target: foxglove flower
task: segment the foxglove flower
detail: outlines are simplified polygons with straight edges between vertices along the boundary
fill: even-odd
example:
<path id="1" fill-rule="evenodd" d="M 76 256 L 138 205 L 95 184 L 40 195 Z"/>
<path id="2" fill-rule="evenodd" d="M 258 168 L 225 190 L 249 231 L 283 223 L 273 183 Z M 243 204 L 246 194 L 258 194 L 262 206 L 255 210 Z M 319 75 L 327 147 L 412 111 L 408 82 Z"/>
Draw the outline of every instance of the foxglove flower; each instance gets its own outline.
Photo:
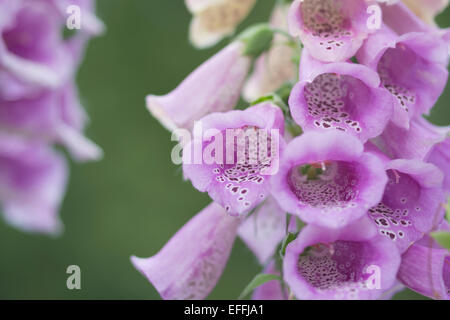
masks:
<path id="1" fill-rule="evenodd" d="M 286 213 L 278 204 L 273 197 L 268 197 L 266 201 L 251 215 L 243 222 L 239 228 L 238 233 L 240 237 L 256 256 L 261 264 L 265 264 L 274 254 L 278 246 L 286 235 L 286 230 L 293 231 L 296 229 L 296 224 L 295 219 L 291 219 L 289 227 L 286 227 Z"/>
<path id="2" fill-rule="evenodd" d="M 285 211 L 298 216 L 305 222 L 331 228 L 341 228 L 365 215 L 366 211 L 380 201 L 387 179 L 383 163 L 377 156 L 363 151 L 363 146 L 354 136 L 338 131 L 333 131 L 322 133 L 314 132 L 306 133 L 290 142 L 285 149 L 278 174 L 272 179 L 272 193 L 280 205 Z"/>
<path id="3" fill-rule="evenodd" d="M 81 132 L 86 121 L 86 116 L 79 102 L 76 90 L 73 84 L 70 83 L 56 90 L 40 90 L 35 96 L 9 101 L 0 96 L 0 126 L 4 129 L 29 136 L 38 137 L 45 140 L 65 143 L 75 160 L 94 160 L 98 159 L 102 156 L 102 152 L 100 148 L 83 136 Z"/>
<path id="4" fill-rule="evenodd" d="M 232 34 L 239 23 L 247 17 L 257 0 L 186 0 L 186 5 L 190 11 L 194 16 L 190 26 L 190 39 L 193 45 L 199 48 L 206 48 L 214 45 L 223 38 Z"/>
<path id="5" fill-rule="evenodd" d="M 450 128 L 441 128 L 434 126 L 429 123 L 422 117 L 416 117 L 411 120 L 409 129 L 405 129 L 397 126 L 393 123 L 389 123 L 383 133 L 378 137 L 372 140 L 383 152 L 391 158 L 413 159 L 426 160 L 429 156 L 435 146 L 445 140 Z"/>
<path id="6" fill-rule="evenodd" d="M 443 176 L 441 171 L 433 165 L 416 160 L 397 159 L 390 162 L 386 165 L 387 174 L 389 178 L 382 200 L 375 206 L 370 209 L 368 214 L 378 228 L 378 232 L 389 239 L 396 244 L 400 252 L 404 252 L 411 244 L 420 239 L 436 225 L 442 221 L 443 216 L 441 206 L 444 201 L 444 196 L 441 188 Z"/>
<path id="7" fill-rule="evenodd" d="M 284 35 L 278 34 L 274 38 L 274 46 L 268 52 L 263 54 L 256 62 L 254 70 L 252 74 L 247 81 L 243 91 L 243 95 L 246 100 L 250 102 L 275 91 L 280 88 L 283 84 L 294 80 L 296 76 L 295 65 L 293 62 L 294 51 L 292 47 L 287 44 L 282 44 L 285 39 Z M 283 30 L 287 30 L 287 17 L 288 5 L 277 5 L 272 14 L 271 21 L 271 26 Z"/>
<path id="8" fill-rule="evenodd" d="M 362 65 L 345 62 L 324 64 L 312 58 L 309 51 L 303 49 L 300 68 L 300 82 L 296 84 L 291 93 L 289 100 L 289 105 L 293 119 L 301 126 L 304 131 L 314 131 L 338 130 L 347 132 L 356 136 L 363 142 L 372 137 L 379 136 L 391 117 L 393 105 L 393 99 L 383 89 L 379 88 L 380 80 L 376 72 Z"/>
<path id="9" fill-rule="evenodd" d="M 0 201 L 5 220 L 10 224 L 25 231 L 45 233 L 56 235 L 61 231 L 62 225 L 58 217 L 58 210 L 63 197 L 67 178 L 67 167 L 64 158 L 41 141 L 28 139 L 2 132 L 0 136 Z"/>
<path id="10" fill-rule="evenodd" d="M 227 261 L 232 248 L 240 220 L 229 216 L 221 206 L 212 203 L 193 218 L 175 234 L 171 240 L 155 255 L 147 259 L 132 257 L 131 259 L 136 269 L 140 271 L 155 287 L 163 299 L 172 300 L 191 300 L 205 299 L 213 289 L 221 275 Z"/>
<path id="11" fill-rule="evenodd" d="M 0 93 L 11 94 L 10 90 L 17 94 L 29 94 L 36 91 L 36 87 L 56 88 L 65 83 L 74 73 L 77 66 L 78 60 L 84 41 L 77 37 L 65 40 L 62 35 L 65 19 L 55 7 L 53 1 L 42 0 L 32 1 L 18 1 L 12 6 L 11 0 L 7 0 L 0 4 L 1 11 L 5 9 L 9 16 L 5 23 L 0 23 L 0 82 L 2 86 Z"/>
<path id="12" fill-rule="evenodd" d="M 345 61 L 353 56 L 371 31 L 368 29 L 367 22 L 370 17 L 367 13 L 368 3 L 364 0 L 295 0 L 290 8 L 289 17 L 289 25 L 290 33 L 294 36 L 299 36 L 306 49 L 318 60 L 329 62 Z"/>
<path id="13" fill-rule="evenodd" d="M 444 90 L 448 75 L 446 68 L 448 57 L 447 45 L 438 37 L 430 33 L 409 33 L 399 36 L 385 26 L 377 33 L 369 37 L 357 54 L 358 61 L 368 66 L 379 73 L 381 80 L 381 85 L 391 93 L 394 98 L 394 110 L 392 121 L 398 126 L 408 129 L 410 119 L 421 114 L 428 113 Z"/>
<path id="14" fill-rule="evenodd" d="M 333 300 L 354 299 L 376 299 L 381 297 L 383 292 L 391 288 L 395 281 L 396 275 L 400 262 L 400 256 L 394 245 L 389 241 L 378 236 L 374 227 L 370 225 L 370 221 L 364 218 L 347 227 L 338 229 L 324 229 L 313 225 L 309 225 L 302 229 L 297 239 L 292 242 L 287 246 L 283 266 L 283 271 L 285 280 L 297 298 L 302 300 L 311 299 Z"/>
<path id="15" fill-rule="evenodd" d="M 240 92 L 251 65 L 251 58 L 243 54 L 244 46 L 243 42 L 233 42 L 213 57 L 207 61 L 186 78 L 177 88 L 167 95 L 161 96 L 148 95 L 146 100 L 149 111 L 170 131 L 180 128 L 192 129 L 195 121 L 210 113 L 227 111 L 233 109 L 240 97 Z"/>
<path id="16" fill-rule="evenodd" d="M 403 254 L 398 274 L 398 278 L 408 287 L 421 294 L 434 299 L 441 299 L 450 300 L 450 252 L 438 244 L 430 236 L 426 236 L 422 239 L 413 245 Z M 446 231 L 450 231 L 450 229 L 447 222 L 443 222 L 439 229 Z"/>
<path id="17" fill-rule="evenodd" d="M 247 213 L 258 205 L 270 194 L 269 181 L 278 168 L 280 151 L 283 145 L 284 121 L 281 109 L 269 102 L 265 102 L 249 108 L 243 111 L 235 110 L 224 113 L 215 113 L 202 118 L 199 123 L 205 134 L 201 136 L 196 135 L 194 130 L 194 139 L 183 150 L 183 170 L 185 178 L 190 180 L 196 189 L 202 192 L 207 192 L 213 200 L 224 207 L 230 215 L 239 215 Z"/>
<path id="18" fill-rule="evenodd" d="M 431 151 L 428 157 L 427 156 L 427 161 L 437 166 L 444 174 L 444 178 L 442 187 L 449 196 L 450 194 L 450 137 L 447 136 L 444 141 L 436 144 Z"/>
<path id="19" fill-rule="evenodd" d="M 286 288 L 284 293 L 279 280 L 271 280 L 256 288 L 252 296 L 252 300 L 283 300 L 287 299 L 288 295 Z M 276 270 L 274 261 L 271 261 L 265 268 L 263 273 L 266 274 L 280 275 L 280 272 Z"/>

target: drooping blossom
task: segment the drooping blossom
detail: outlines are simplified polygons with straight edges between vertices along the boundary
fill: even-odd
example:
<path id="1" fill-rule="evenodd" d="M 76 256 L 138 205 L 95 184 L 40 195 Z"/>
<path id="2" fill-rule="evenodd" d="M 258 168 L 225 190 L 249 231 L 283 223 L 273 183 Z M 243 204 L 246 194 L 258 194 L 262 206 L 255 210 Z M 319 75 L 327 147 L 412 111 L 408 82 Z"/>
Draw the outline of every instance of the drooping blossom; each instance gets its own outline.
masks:
<path id="1" fill-rule="evenodd" d="M 416 241 L 420 239 L 436 225 L 442 221 L 443 215 L 442 205 L 445 200 L 441 187 L 443 176 L 442 172 L 434 165 L 417 160 L 411 160 L 397 159 L 387 163 L 386 168 L 389 180 L 386 186 L 382 200 L 375 206 L 368 210 L 368 214 L 375 224 L 378 229 L 379 234 L 383 235 L 396 244 L 401 253 L 403 252 Z"/>
<path id="2" fill-rule="evenodd" d="M 274 254 L 277 248 L 286 235 L 286 230 L 291 231 L 296 230 L 296 224 L 295 219 L 290 219 L 290 225 L 286 228 L 286 213 L 278 204 L 273 197 L 268 197 L 262 206 L 253 212 L 241 225 L 238 230 L 239 236 L 255 255 L 260 263 L 263 264 L 267 263 Z"/>
<path id="3" fill-rule="evenodd" d="M 224 113 L 214 113 L 202 118 L 199 122 L 204 134 L 199 136 L 194 133 L 194 138 L 183 150 L 183 170 L 185 178 L 190 180 L 195 188 L 202 192 L 207 192 L 213 200 L 224 207 L 229 214 L 234 215 L 246 214 L 263 201 L 270 194 L 269 181 L 278 168 L 280 152 L 283 146 L 284 120 L 281 109 L 270 102 L 265 102 L 243 110 L 235 110 Z"/>
<path id="4" fill-rule="evenodd" d="M 161 96 L 149 95 L 146 99 L 148 108 L 152 115 L 160 121 L 164 127 L 171 131 L 179 128 L 192 129 L 195 121 L 210 113 L 228 111 L 234 108 L 239 99 L 241 90 L 251 65 L 251 57 L 247 56 L 243 54 L 244 44 L 239 42 L 233 42 L 203 64 L 192 73 L 175 89 L 167 95 Z"/>
<path id="5" fill-rule="evenodd" d="M 352 135 L 338 131 L 331 131 L 327 132 L 312 132 L 306 133 L 296 138 L 287 145 L 280 162 L 280 168 L 277 174 L 271 181 L 272 193 L 280 205 L 285 211 L 296 215 L 305 222 L 329 228 L 341 228 L 364 216 L 369 208 L 377 204 L 381 199 L 387 180 L 383 162 L 376 156 L 371 153 L 364 152 L 362 143 Z"/>
<path id="6" fill-rule="evenodd" d="M 441 299 L 450 300 L 450 253 L 448 249 L 443 248 L 433 239 L 429 236 L 425 236 L 424 238 L 414 244 L 403 254 L 398 274 L 398 278 L 409 288 L 421 294 L 434 299 Z M 448 224 L 445 220 L 437 230 L 450 231 Z"/>
<path id="7" fill-rule="evenodd" d="M 5 220 L 10 224 L 25 231 L 44 233 L 56 235 L 62 231 L 62 225 L 58 216 L 59 207 L 63 197 L 67 178 L 67 166 L 63 156 L 53 150 L 42 141 L 34 139 L 26 139 L 19 136 L 1 132 L 0 137 L 0 201 Z"/>
<path id="8" fill-rule="evenodd" d="M 134 266 L 152 283 L 163 299 L 172 300 L 192 300 L 205 299 L 215 286 L 221 275 L 230 254 L 236 235 L 240 219 L 229 216 L 221 206 L 212 203 L 200 212 L 178 231 L 164 247 L 155 255 L 149 258 L 138 258 L 133 256 L 131 260 Z"/>
<path id="9" fill-rule="evenodd" d="M 255 64 L 253 72 L 247 81 L 243 91 L 243 97 L 250 102 L 275 91 L 280 88 L 283 84 L 294 80 L 296 76 L 295 65 L 293 61 L 294 50 L 290 45 L 286 44 L 286 37 L 281 34 L 276 34 L 274 38 L 274 44 L 270 50 L 259 57 Z M 277 5 L 272 13 L 270 24 L 274 27 L 284 31 L 288 29 L 287 22 L 287 14 L 289 6 L 285 4 L 283 5 Z"/>
<path id="10" fill-rule="evenodd" d="M 190 40 L 192 44 L 198 48 L 206 48 L 214 45 L 226 36 L 232 35 L 235 29 L 240 22 L 245 19 L 255 4 L 257 0 L 185 0 L 186 6 L 193 15 L 190 27 Z"/>
<path id="11" fill-rule="evenodd" d="M 270 280 L 255 289 L 252 296 L 252 300 L 284 300 L 288 298 L 289 293 L 287 291 L 287 287 L 283 293 L 283 289 L 279 280 Z M 275 261 L 270 261 L 272 262 L 268 263 L 263 272 L 265 274 L 271 274 L 280 276 L 280 272 L 276 270 L 275 265 Z"/>
<path id="12" fill-rule="evenodd" d="M 329 130 L 337 130 L 344 131 L 356 136 L 363 142 L 382 133 L 392 114 L 393 101 L 389 94 L 379 87 L 380 80 L 376 72 L 362 65 L 347 62 L 329 63 L 322 63 L 311 57 L 310 51 L 303 49 L 300 67 L 300 77 L 301 81 L 296 84 L 291 93 L 289 100 L 289 105 L 293 119 L 300 125 L 305 132 L 310 130 L 325 132 Z"/>
<path id="13" fill-rule="evenodd" d="M 308 225 L 302 229 L 298 237 L 286 247 L 286 253 L 283 263 L 283 271 L 285 280 L 297 298 L 302 300 L 313 299 L 335 300 L 356 299 L 377 299 L 381 297 L 384 291 L 391 289 L 395 281 L 397 272 L 400 262 L 400 256 L 392 242 L 379 237 L 376 230 L 366 217 L 351 225 L 338 229 L 325 229 L 312 225 Z"/>
<path id="14" fill-rule="evenodd" d="M 369 30 L 367 23 L 370 17 L 367 11 L 369 3 L 364 0 L 295 0 L 292 4 L 289 14 L 289 27 L 290 33 L 294 36 L 299 36 L 303 44 L 313 57 L 319 60 L 329 62 L 345 61 L 353 56 L 367 37 L 374 30 Z"/>
<path id="15" fill-rule="evenodd" d="M 357 54 L 358 61 L 377 71 L 381 79 L 381 85 L 394 96 L 394 111 L 392 120 L 397 126 L 408 129 L 410 119 L 417 116 L 428 113 L 444 90 L 448 75 L 446 67 L 448 59 L 448 47 L 439 37 L 431 33 L 423 32 L 406 33 L 400 36 L 384 25 L 381 30 L 368 38 Z"/>

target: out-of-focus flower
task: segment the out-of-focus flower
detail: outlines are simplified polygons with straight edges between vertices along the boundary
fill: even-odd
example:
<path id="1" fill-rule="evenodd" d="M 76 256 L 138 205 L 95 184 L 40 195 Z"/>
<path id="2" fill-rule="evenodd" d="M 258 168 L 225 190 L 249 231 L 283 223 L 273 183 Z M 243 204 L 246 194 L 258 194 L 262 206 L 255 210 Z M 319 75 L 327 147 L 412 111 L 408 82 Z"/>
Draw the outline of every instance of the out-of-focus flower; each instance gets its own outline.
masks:
<path id="1" fill-rule="evenodd" d="M 288 295 L 287 289 L 283 294 L 283 289 L 280 283 L 280 281 L 276 280 L 271 280 L 256 288 L 251 299 L 256 300 L 283 300 L 287 299 Z M 275 265 L 275 261 L 271 261 L 265 268 L 263 273 L 267 274 L 280 275 L 280 272 L 276 270 Z"/>
<path id="2" fill-rule="evenodd" d="M 329 62 L 344 61 L 351 58 L 356 52 L 362 44 L 365 39 L 372 31 L 368 29 L 367 22 L 370 17 L 367 13 L 368 3 L 364 0 L 295 0 L 292 5 L 289 12 L 289 25 L 290 33 L 294 36 L 299 36 L 302 42 L 313 57 L 319 60 Z"/>
<path id="3" fill-rule="evenodd" d="M 152 115 L 160 121 L 164 127 L 171 131 L 179 128 L 192 129 L 195 121 L 210 113 L 228 111 L 234 108 L 239 99 L 241 90 L 248 73 L 251 66 L 251 58 L 243 54 L 244 44 L 240 42 L 233 42 L 213 57 L 208 60 L 187 77 L 180 85 L 169 94 L 162 96 L 149 95 L 146 100 L 148 108 Z"/>
<path id="4" fill-rule="evenodd" d="M 81 161 L 90 160 L 98 160 L 102 155 L 102 150 L 97 146 L 82 135 L 82 131 L 86 120 L 86 116 L 82 107 L 80 106 L 75 86 L 71 82 L 69 84 L 56 90 L 41 90 L 34 96 L 10 101 L 3 99 L 0 95 L 0 124 L 3 129 L 27 136 L 31 136 L 52 142 L 61 142 L 68 148 L 74 158 Z"/>
<path id="5" fill-rule="evenodd" d="M 382 200 L 375 206 L 369 210 L 369 216 L 374 222 L 378 229 L 379 233 L 395 243 L 401 252 L 404 252 L 411 244 L 420 239 L 436 225 L 442 221 L 443 215 L 442 204 L 445 200 L 441 187 L 443 176 L 442 172 L 435 166 L 418 160 L 409 160 L 397 159 L 388 163 L 386 168 L 389 179 Z"/>
<path id="6" fill-rule="evenodd" d="M 332 131 L 323 133 L 315 132 L 306 133 L 296 138 L 287 145 L 280 162 L 280 168 L 277 175 L 271 180 L 273 195 L 284 210 L 301 218 L 304 222 L 331 228 L 341 228 L 364 216 L 369 208 L 377 204 L 381 199 L 387 180 L 383 162 L 375 155 L 364 152 L 362 143 L 352 135 L 337 131 Z"/>
<path id="7" fill-rule="evenodd" d="M 380 80 L 376 72 L 362 65 L 347 62 L 329 63 L 323 63 L 311 57 L 311 51 L 303 50 L 300 68 L 300 82 L 296 84 L 291 93 L 289 100 L 289 105 L 293 119 L 300 125 L 305 132 L 312 130 L 316 131 L 337 130 L 344 131 L 357 137 L 364 142 L 368 139 L 380 135 L 392 115 L 393 101 L 389 94 L 379 87 Z"/>
<path id="8" fill-rule="evenodd" d="M 399 269 L 398 276 L 399 280 L 411 289 L 421 294 L 434 299 L 441 299 L 450 300 L 450 253 L 447 249 L 443 248 L 429 236 L 425 237 L 410 247 L 402 256 L 401 264 Z M 449 232 L 450 230 L 448 223 L 444 221 L 438 229 Z"/>
<path id="9" fill-rule="evenodd" d="M 408 129 L 410 119 L 421 114 L 428 113 L 444 90 L 448 75 L 446 67 L 448 59 L 448 49 L 446 44 L 437 36 L 431 33 L 408 33 L 398 36 L 385 25 L 381 30 L 367 39 L 357 54 L 358 61 L 377 71 L 380 76 L 382 86 L 394 96 L 394 112 L 392 120 L 397 126 Z"/>
<path id="10" fill-rule="evenodd" d="M 270 194 L 269 185 L 270 179 L 278 167 L 280 151 L 283 146 L 284 121 L 281 109 L 269 102 L 265 102 L 251 107 L 243 111 L 235 110 L 224 113 L 215 113 L 202 118 L 199 122 L 205 135 L 196 136 L 194 131 L 194 138 L 183 150 L 183 170 L 185 178 L 190 180 L 196 189 L 202 192 L 207 192 L 213 200 L 224 207 L 229 214 L 238 215 L 247 213 L 263 201 Z M 196 161 L 196 150 L 201 150 L 200 161 Z"/>
<path id="11" fill-rule="evenodd" d="M 286 213 L 278 204 L 273 197 L 268 197 L 264 204 L 249 216 L 240 226 L 238 232 L 239 236 L 255 255 L 261 264 L 265 264 L 274 254 L 278 246 L 285 236 L 286 234 L 286 230 L 291 231 L 296 229 L 296 220 L 291 218 L 289 228 L 286 227 Z"/>
<path id="12" fill-rule="evenodd" d="M 27 139 L 2 132 L 0 136 L 0 201 L 5 220 L 12 225 L 26 231 L 47 233 L 56 235 L 61 231 L 62 225 L 58 217 L 59 206 L 63 197 L 68 173 L 64 158 L 53 150 L 42 141 Z"/>
<path id="13" fill-rule="evenodd" d="M 293 62 L 294 50 L 289 44 L 282 44 L 286 40 L 285 36 L 281 34 L 277 34 L 274 39 L 274 45 L 268 52 L 262 55 L 256 62 L 254 70 L 252 74 L 249 78 L 244 88 L 243 95 L 246 100 L 250 102 L 275 91 L 285 83 L 294 80 L 296 76 L 295 63 Z M 271 26 L 283 30 L 288 30 L 287 17 L 288 5 L 278 5 L 273 11 L 271 19 Z"/>
<path id="14" fill-rule="evenodd" d="M 240 22 L 245 19 L 255 4 L 257 0 L 186 0 L 185 2 L 188 9 L 194 16 L 190 26 L 190 40 L 195 47 L 202 48 L 213 46 L 223 38 L 227 36 L 232 35 L 235 29 Z"/>
<path id="15" fill-rule="evenodd" d="M 53 1 L 44 0 L 28 1 L 15 1 L 16 5 L 11 5 L 11 0 L 7 0 L 0 4 L 0 8 L 8 11 L 8 18 L 5 23 L 0 23 L 0 74 L 1 88 L 0 92 L 14 98 L 18 98 L 17 94 L 26 95 L 43 87 L 55 89 L 59 87 L 72 77 L 78 65 L 79 56 L 85 41 L 75 36 L 69 39 L 64 39 L 62 32 L 65 25 L 65 19 L 55 7 Z"/>
<path id="16" fill-rule="evenodd" d="M 62 229 L 57 213 L 64 193 L 67 173 L 66 167 L 63 157 L 51 150 L 54 143 L 64 144 L 75 159 L 81 161 L 99 159 L 102 154 L 101 149 L 82 134 L 87 117 L 79 103 L 77 91 L 73 81 L 74 75 L 83 55 L 85 46 L 91 35 L 98 34 L 102 31 L 103 25 L 95 16 L 93 8 L 94 0 L 1 0 L 0 5 L 0 125 L 1 129 L 0 172 L 0 199 L 6 219 L 9 223 L 23 230 L 56 234 Z M 78 6 L 81 16 L 81 29 L 69 37 L 63 35 L 68 14 L 67 9 L 72 4 Z"/>
<path id="17" fill-rule="evenodd" d="M 212 203 L 193 218 L 175 234 L 169 242 L 155 255 L 146 259 L 134 257 L 131 258 L 133 264 L 155 287 L 163 299 L 172 300 L 205 299 L 215 286 L 222 273 L 232 248 L 236 235 L 240 219 L 229 216 L 221 206 Z"/>
<path id="18" fill-rule="evenodd" d="M 397 272 L 400 262 L 400 255 L 394 245 L 389 241 L 378 236 L 376 230 L 368 219 L 364 218 L 349 226 L 339 229 L 324 229 L 313 225 L 309 225 L 302 229 L 297 239 L 292 242 L 287 246 L 283 266 L 284 277 L 287 283 L 297 298 L 302 300 L 313 299 L 335 299 L 339 300 L 346 299 L 376 299 L 382 296 L 383 292 L 391 288 L 395 281 Z"/>

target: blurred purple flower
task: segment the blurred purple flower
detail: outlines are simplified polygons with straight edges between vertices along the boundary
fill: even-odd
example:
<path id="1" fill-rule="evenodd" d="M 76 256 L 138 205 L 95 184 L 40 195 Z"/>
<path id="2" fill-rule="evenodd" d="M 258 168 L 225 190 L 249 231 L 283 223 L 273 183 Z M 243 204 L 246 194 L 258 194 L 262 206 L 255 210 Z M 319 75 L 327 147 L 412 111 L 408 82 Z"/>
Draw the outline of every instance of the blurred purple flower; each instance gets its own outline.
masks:
<path id="1" fill-rule="evenodd" d="M 62 225 L 58 217 L 58 210 L 64 194 L 68 172 L 64 157 L 54 151 L 42 141 L 26 139 L 1 132 L 0 137 L 0 201 L 6 221 L 16 227 L 26 231 L 47 233 L 57 235 L 62 231 Z"/>

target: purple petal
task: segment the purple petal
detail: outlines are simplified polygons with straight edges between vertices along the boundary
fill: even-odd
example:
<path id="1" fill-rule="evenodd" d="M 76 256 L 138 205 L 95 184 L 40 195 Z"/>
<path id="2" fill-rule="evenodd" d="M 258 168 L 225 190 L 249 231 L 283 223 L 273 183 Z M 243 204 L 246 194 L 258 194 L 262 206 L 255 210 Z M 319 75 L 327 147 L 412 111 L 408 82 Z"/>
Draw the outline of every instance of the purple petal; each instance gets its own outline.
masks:
<path id="1" fill-rule="evenodd" d="M 131 257 L 132 263 L 155 287 L 163 299 L 170 300 L 192 300 L 205 299 L 214 288 L 221 275 L 230 254 L 236 235 L 240 220 L 229 216 L 221 206 L 212 203 L 193 218 L 175 234 L 167 244 L 155 255 L 149 258 L 143 258 Z"/>
<path id="2" fill-rule="evenodd" d="M 191 129 L 196 121 L 209 114 L 215 112 L 222 112 L 230 110 L 234 108 L 240 96 L 240 92 L 250 67 L 251 62 L 250 58 L 241 54 L 242 48 L 242 44 L 235 41 L 203 64 L 191 74 L 175 89 L 170 93 L 164 96 L 159 96 L 149 95 L 147 98 L 147 106 L 150 112 L 168 129 L 172 131 L 178 128 L 182 128 Z M 210 76 L 214 73 L 214 77 Z"/>
<path id="3" fill-rule="evenodd" d="M 404 252 L 411 244 L 420 239 L 436 225 L 442 221 L 443 215 L 441 206 L 444 201 L 444 196 L 441 187 L 443 176 L 441 171 L 437 169 L 434 165 L 425 163 L 418 160 L 410 160 L 396 159 L 387 164 L 387 170 L 389 181 L 386 187 L 383 198 L 379 204 L 369 210 L 369 217 L 374 221 L 379 233 L 392 241 L 399 248 L 400 252 Z"/>
<path id="4" fill-rule="evenodd" d="M 25 231 L 57 234 L 61 233 L 62 225 L 58 216 L 59 207 L 63 197 L 67 178 L 67 170 L 66 163 L 63 157 L 41 142 L 23 139 L 16 136 L 8 135 L 1 133 L 0 138 L 0 199 L 6 220 L 12 225 Z"/>
<path id="5" fill-rule="evenodd" d="M 447 44 L 434 34 L 428 33 L 407 33 L 399 37 L 388 28 L 384 28 L 368 38 L 357 55 L 358 61 L 370 67 L 379 73 L 382 86 L 390 92 L 394 98 L 394 112 L 392 120 L 397 126 L 408 129 L 410 119 L 421 114 L 428 113 L 444 90 L 448 75 L 446 68 L 448 57 L 448 51 Z"/>

